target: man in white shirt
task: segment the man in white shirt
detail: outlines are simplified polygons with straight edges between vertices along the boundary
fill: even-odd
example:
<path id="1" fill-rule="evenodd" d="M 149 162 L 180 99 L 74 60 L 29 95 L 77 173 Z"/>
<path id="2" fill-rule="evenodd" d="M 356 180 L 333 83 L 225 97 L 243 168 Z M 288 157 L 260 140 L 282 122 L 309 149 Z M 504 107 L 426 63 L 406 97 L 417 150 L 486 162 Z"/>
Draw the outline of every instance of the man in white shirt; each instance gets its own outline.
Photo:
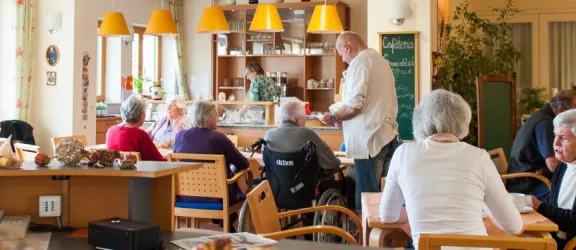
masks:
<path id="1" fill-rule="evenodd" d="M 342 121 L 342 126 L 347 157 L 354 159 L 356 179 L 356 207 L 361 208 L 360 197 L 362 192 L 379 192 L 379 179 L 386 175 L 388 162 L 397 144 L 398 126 L 396 120 L 398 108 L 394 77 L 389 62 L 376 51 L 367 47 L 359 35 L 353 32 L 343 32 L 336 41 L 336 49 L 342 57 L 343 61 L 349 64 L 345 77 L 345 81 L 342 99 L 344 106 L 333 114 L 328 114 L 323 117 L 323 122 L 329 125 L 338 124 Z"/>

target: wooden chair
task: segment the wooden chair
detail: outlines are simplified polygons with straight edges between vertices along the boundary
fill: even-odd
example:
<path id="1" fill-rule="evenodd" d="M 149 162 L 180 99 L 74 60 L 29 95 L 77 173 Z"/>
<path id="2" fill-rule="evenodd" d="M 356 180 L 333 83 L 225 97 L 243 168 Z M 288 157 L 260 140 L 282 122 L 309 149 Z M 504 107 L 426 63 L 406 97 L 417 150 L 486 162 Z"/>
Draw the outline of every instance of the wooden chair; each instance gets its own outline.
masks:
<path id="1" fill-rule="evenodd" d="M 231 178 L 227 180 L 225 160 L 223 155 L 184 154 L 178 153 L 172 153 L 167 156 L 167 160 L 171 162 L 183 160 L 188 161 L 203 162 L 203 167 L 199 169 L 178 174 L 175 187 L 177 196 L 185 196 L 215 198 L 221 198 L 222 202 L 218 203 L 198 202 L 175 202 L 173 209 L 173 213 L 176 221 L 174 230 L 179 228 L 178 217 L 185 217 L 192 220 L 194 226 L 197 228 L 197 219 L 223 219 L 224 232 L 230 232 L 229 223 L 229 215 L 233 213 L 239 213 L 244 201 L 233 204 L 229 204 L 228 184 L 236 184 L 239 180 L 244 180 L 243 176 L 247 175 L 247 193 L 252 189 L 253 176 L 250 169 L 244 170 L 237 173 Z"/>
<path id="2" fill-rule="evenodd" d="M 556 250 L 556 242 L 551 237 L 543 238 L 506 237 L 484 236 L 461 235 L 447 234 L 420 234 L 418 244 L 418 250 L 440 250 L 442 246 L 459 247 L 474 247 L 489 248 L 512 249 L 550 250 Z"/>
<path id="3" fill-rule="evenodd" d="M 138 161 L 141 161 L 141 156 L 140 152 L 134 152 L 124 151 L 120 151 L 120 154 L 124 156 L 131 155 L 136 155 Z"/>
<path id="4" fill-rule="evenodd" d="M 492 159 L 493 162 L 497 168 L 500 175 L 504 175 L 507 174 L 508 168 L 508 164 L 503 148 L 496 148 L 496 149 L 488 151 L 488 153 Z"/>
<path id="5" fill-rule="evenodd" d="M 56 148 L 59 142 L 64 139 L 72 138 L 80 140 L 83 145 L 86 146 L 87 146 L 87 140 L 86 135 L 72 135 L 74 136 L 58 137 L 54 137 L 51 139 L 52 143 L 53 151 L 54 155 L 56 155 Z"/>
<path id="6" fill-rule="evenodd" d="M 14 145 L 17 156 L 19 160 L 26 161 L 34 161 L 36 155 L 41 152 L 39 146 L 20 143 L 15 143 Z"/>
<path id="7" fill-rule="evenodd" d="M 247 199 L 256 232 L 264 237 L 277 240 L 283 239 L 288 237 L 316 233 L 328 233 L 336 235 L 343 238 L 351 244 L 357 245 L 358 241 L 349 233 L 340 228 L 332 226 L 313 226 L 297 228 L 281 231 L 280 219 L 287 218 L 313 212 L 329 210 L 337 211 L 348 215 L 358 226 L 359 232 L 362 232 L 362 225 L 359 218 L 351 211 L 344 207 L 331 205 L 325 206 L 319 206 L 289 211 L 287 212 L 277 213 L 277 208 L 270 185 L 268 181 L 264 181 L 247 195 Z"/>
<path id="8" fill-rule="evenodd" d="M 230 139 L 236 147 L 238 144 L 238 136 L 236 135 L 227 135 L 228 139 Z"/>

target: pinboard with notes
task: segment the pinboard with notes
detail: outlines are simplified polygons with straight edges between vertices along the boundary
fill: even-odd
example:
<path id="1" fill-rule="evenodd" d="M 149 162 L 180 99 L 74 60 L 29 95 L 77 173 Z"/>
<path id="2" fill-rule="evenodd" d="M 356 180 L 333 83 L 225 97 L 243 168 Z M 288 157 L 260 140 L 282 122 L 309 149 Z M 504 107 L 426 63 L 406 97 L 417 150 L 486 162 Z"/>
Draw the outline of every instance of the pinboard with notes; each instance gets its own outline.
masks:
<path id="1" fill-rule="evenodd" d="M 413 140 L 412 119 L 413 113 L 415 106 L 418 101 L 418 92 L 419 86 L 418 82 L 419 62 L 419 32 L 415 31 L 400 31 L 398 32 L 382 32 L 378 33 L 379 37 L 379 50 L 381 55 L 388 60 L 392 69 L 394 75 L 398 104 L 398 113 L 397 117 L 399 136 L 401 140 Z"/>

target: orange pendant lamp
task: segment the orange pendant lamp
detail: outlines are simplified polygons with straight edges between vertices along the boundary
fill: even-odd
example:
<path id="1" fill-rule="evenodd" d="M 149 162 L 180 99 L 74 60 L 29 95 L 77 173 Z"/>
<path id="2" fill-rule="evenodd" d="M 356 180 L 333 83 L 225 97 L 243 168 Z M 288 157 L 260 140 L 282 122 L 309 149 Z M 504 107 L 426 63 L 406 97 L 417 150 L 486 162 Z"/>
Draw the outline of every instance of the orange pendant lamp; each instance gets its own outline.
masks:
<path id="1" fill-rule="evenodd" d="M 266 3 L 267 4 L 262 4 L 258 5 L 254 16 L 251 24 L 249 30 L 255 32 L 283 32 L 284 30 L 282 22 L 277 8 L 275 5 Z"/>
<path id="2" fill-rule="evenodd" d="M 214 5 L 214 1 L 212 1 L 212 6 L 205 8 L 203 12 L 199 23 L 198 24 L 196 32 L 199 33 L 204 33 L 219 34 L 230 33 L 230 29 L 227 21 L 223 11 L 220 7 Z"/>
<path id="3" fill-rule="evenodd" d="M 326 0 L 324 5 L 316 5 L 307 30 L 308 33 L 333 34 L 340 33 L 344 31 L 337 9 L 335 5 L 327 5 Z"/>
<path id="4" fill-rule="evenodd" d="M 171 11 L 163 8 L 164 1 L 162 1 L 162 5 L 161 9 L 155 9 L 152 14 L 144 34 L 148 35 L 159 36 L 163 36 L 178 35 L 179 33 L 176 24 L 172 15 Z"/>
<path id="5" fill-rule="evenodd" d="M 131 35 L 122 12 L 115 12 L 115 1 L 113 1 L 113 11 L 105 13 L 104 18 L 101 24 L 98 32 L 98 36 L 111 37 L 127 37 Z"/>

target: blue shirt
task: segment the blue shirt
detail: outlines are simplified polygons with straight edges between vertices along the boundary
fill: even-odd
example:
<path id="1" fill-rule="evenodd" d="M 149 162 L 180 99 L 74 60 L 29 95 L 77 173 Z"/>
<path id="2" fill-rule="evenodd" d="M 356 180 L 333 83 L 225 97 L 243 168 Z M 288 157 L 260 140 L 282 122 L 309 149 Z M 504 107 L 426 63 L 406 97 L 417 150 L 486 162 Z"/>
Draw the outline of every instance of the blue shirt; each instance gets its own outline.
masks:
<path id="1" fill-rule="evenodd" d="M 166 123 L 165 121 L 154 135 L 153 141 L 156 142 L 165 143 L 171 140 L 172 134 L 173 129 L 174 129 L 172 124 L 168 124 L 170 123 L 167 119 Z"/>
<path id="2" fill-rule="evenodd" d="M 553 124 L 548 121 L 544 120 L 537 123 L 535 127 L 534 132 L 537 147 L 539 152 L 544 159 L 554 156 L 553 142 L 555 137 Z"/>

